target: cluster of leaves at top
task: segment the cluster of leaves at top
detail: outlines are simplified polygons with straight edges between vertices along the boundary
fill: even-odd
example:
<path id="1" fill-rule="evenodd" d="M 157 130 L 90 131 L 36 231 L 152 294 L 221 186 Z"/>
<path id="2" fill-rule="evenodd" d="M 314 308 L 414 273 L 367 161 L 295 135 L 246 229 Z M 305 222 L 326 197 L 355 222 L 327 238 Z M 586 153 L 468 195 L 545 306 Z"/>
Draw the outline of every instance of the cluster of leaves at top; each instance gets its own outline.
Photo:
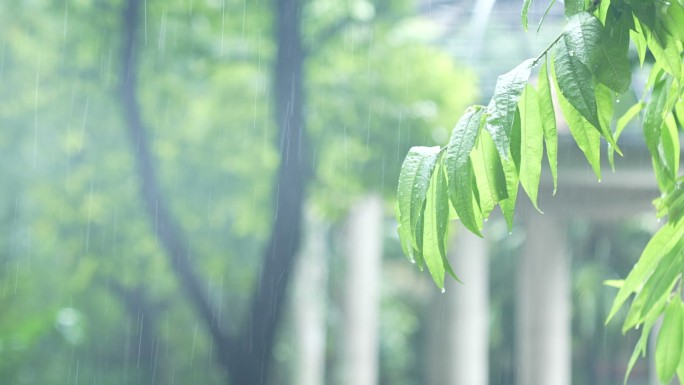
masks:
<path id="1" fill-rule="evenodd" d="M 406 157 L 399 178 L 397 215 L 403 251 L 422 269 L 426 265 L 437 286 L 444 287 L 445 271 L 457 279 L 446 257 L 446 239 L 449 220 L 458 218 L 467 229 L 480 236 L 483 222 L 498 204 L 510 229 L 520 184 L 536 208 L 544 147 L 556 190 L 557 182 L 557 126 L 552 94 L 556 97 L 572 136 L 600 180 L 601 137 L 608 142 L 607 156 L 612 167 L 614 152 L 621 153 L 616 141 L 629 121 L 641 113 L 645 143 L 650 153 L 661 196 L 655 202 L 658 218 L 667 216 L 668 221 L 649 242 L 638 262 L 625 280 L 609 282 L 620 288 L 608 320 L 634 295 L 623 329 L 641 328 L 642 333 L 629 364 L 627 375 L 640 355 L 645 354 L 649 332 L 660 315 L 664 313 L 663 326 L 657 339 L 656 358 L 659 380 L 667 384 L 676 373 L 684 380 L 684 307 L 679 294 L 684 288 L 681 280 L 684 260 L 684 178 L 678 175 L 680 147 L 678 131 L 684 124 L 684 65 L 682 60 L 684 37 L 684 0 L 605 0 L 590 3 L 583 0 L 565 0 L 565 11 L 568 21 L 564 30 L 538 57 L 526 60 L 509 72 L 499 77 L 489 106 L 470 106 L 453 129 L 448 145 L 444 147 L 412 147 Z M 655 57 L 643 98 L 613 124 L 614 100 L 629 89 L 632 75 L 628 54 L 630 38 L 636 48 L 641 66 L 648 50 Z M 532 0 L 525 0 L 522 13 L 523 26 L 527 29 L 527 11 Z M 533 70 L 538 71 L 536 87 L 528 82 Z"/>

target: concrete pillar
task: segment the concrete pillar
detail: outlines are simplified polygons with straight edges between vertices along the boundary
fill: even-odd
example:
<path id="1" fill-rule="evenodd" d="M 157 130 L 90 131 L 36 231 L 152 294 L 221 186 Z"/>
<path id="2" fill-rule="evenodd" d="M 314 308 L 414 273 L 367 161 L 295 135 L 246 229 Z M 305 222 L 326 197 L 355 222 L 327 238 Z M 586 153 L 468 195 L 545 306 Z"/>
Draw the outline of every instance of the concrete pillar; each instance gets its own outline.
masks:
<path id="1" fill-rule="evenodd" d="M 373 195 L 364 198 L 353 206 L 346 227 L 346 235 L 343 248 L 346 265 L 344 288 L 344 311 L 342 324 L 343 330 L 342 336 L 343 342 L 341 384 L 376 385 L 378 380 L 378 338 L 382 252 L 384 235 L 383 226 L 384 207 L 380 197 Z"/>
<path id="2" fill-rule="evenodd" d="M 462 279 L 463 285 L 448 277 L 446 281 L 446 292 L 441 294 L 435 286 L 436 306 L 431 306 L 432 318 L 430 345 L 430 368 L 428 381 L 430 385 L 452 385 L 456 384 L 487 385 L 489 372 L 488 358 L 489 336 L 489 261 L 486 241 L 472 234 L 460 225 L 449 249 L 449 259 L 456 274 Z"/>
<path id="3" fill-rule="evenodd" d="M 526 220 L 526 230 L 527 236 L 519 265 L 518 278 L 517 337 L 516 345 L 518 366 L 518 385 L 571 385 L 571 305 L 569 264 L 567 260 L 565 228 L 556 217 L 546 214 L 531 213 Z"/>
<path id="4" fill-rule="evenodd" d="M 294 384 L 303 385 L 325 385 L 325 361 L 327 325 L 326 321 L 328 269 L 328 249 L 327 245 L 328 227 L 324 222 L 316 217 L 310 210 L 306 210 L 304 238 L 301 252 L 294 273 L 292 311 L 294 335 L 295 366 L 292 371 Z"/>

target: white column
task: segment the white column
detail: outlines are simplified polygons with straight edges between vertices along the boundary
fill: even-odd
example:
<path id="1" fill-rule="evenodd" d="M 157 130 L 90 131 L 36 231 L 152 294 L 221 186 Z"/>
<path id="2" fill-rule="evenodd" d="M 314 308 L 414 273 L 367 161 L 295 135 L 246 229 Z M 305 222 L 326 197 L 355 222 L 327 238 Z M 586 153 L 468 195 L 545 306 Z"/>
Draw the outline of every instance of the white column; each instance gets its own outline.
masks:
<path id="1" fill-rule="evenodd" d="M 295 366 L 293 373 L 293 383 L 301 385 L 325 385 L 326 316 L 327 296 L 328 267 L 327 263 L 328 253 L 327 243 L 328 227 L 324 222 L 316 217 L 310 210 L 306 210 L 304 238 L 299 258 L 294 272 L 292 310 L 294 334 Z"/>
<path id="2" fill-rule="evenodd" d="M 526 220 L 526 230 L 527 236 L 519 265 L 518 284 L 517 335 L 518 384 L 531 385 L 571 385 L 571 307 L 569 266 L 566 255 L 565 227 L 555 218 L 549 214 L 531 213 Z"/>
<path id="3" fill-rule="evenodd" d="M 441 294 L 438 288 L 434 288 L 437 297 L 436 306 L 431 306 L 432 318 L 430 345 L 430 358 L 431 366 L 428 380 L 430 385 L 452 385 L 456 384 L 487 385 L 489 368 L 488 362 L 489 326 L 489 263 L 487 247 L 485 240 L 474 235 L 460 225 L 458 231 L 449 249 L 449 259 L 456 274 L 464 282 L 461 285 L 448 275 L 446 279 L 446 292 Z"/>
<path id="4" fill-rule="evenodd" d="M 373 195 L 360 200 L 351 210 L 346 227 L 346 236 L 344 240 L 344 254 L 347 270 L 345 274 L 343 328 L 342 384 L 365 385 L 376 385 L 378 378 L 378 333 L 381 271 L 383 240 L 383 201 L 377 196 Z"/>

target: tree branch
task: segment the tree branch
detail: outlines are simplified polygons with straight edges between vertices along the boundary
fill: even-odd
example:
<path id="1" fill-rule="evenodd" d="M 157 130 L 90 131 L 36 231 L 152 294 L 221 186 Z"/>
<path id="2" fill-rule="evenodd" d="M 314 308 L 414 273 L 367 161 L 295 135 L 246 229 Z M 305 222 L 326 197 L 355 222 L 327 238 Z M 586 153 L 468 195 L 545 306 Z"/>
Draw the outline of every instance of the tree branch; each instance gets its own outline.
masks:
<path id="1" fill-rule="evenodd" d="M 121 60 L 120 96 L 131 146 L 133 150 L 140 186 L 140 192 L 151 223 L 155 229 L 157 238 L 184 289 L 210 332 L 218 347 L 220 359 L 228 360 L 230 341 L 215 320 L 216 313 L 202 289 L 198 278 L 188 257 L 189 251 L 185 236 L 180 227 L 175 221 L 161 194 L 154 167 L 148 139 L 140 111 L 139 103 L 136 92 L 137 82 L 136 38 L 139 28 L 140 0 L 127 0 L 122 16 L 123 30 L 123 40 Z"/>

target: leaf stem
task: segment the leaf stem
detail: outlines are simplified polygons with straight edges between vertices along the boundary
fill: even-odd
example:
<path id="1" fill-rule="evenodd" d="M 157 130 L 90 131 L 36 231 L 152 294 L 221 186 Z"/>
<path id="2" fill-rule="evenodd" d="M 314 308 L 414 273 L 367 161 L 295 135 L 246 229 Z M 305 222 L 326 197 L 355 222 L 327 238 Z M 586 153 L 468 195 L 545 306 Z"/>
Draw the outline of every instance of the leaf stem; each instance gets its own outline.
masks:
<path id="1" fill-rule="evenodd" d="M 562 37 L 564 33 L 565 32 L 562 32 L 547 46 L 541 54 L 536 57 L 532 63 L 532 66 L 536 66 L 541 59 L 549 52 Z"/>

